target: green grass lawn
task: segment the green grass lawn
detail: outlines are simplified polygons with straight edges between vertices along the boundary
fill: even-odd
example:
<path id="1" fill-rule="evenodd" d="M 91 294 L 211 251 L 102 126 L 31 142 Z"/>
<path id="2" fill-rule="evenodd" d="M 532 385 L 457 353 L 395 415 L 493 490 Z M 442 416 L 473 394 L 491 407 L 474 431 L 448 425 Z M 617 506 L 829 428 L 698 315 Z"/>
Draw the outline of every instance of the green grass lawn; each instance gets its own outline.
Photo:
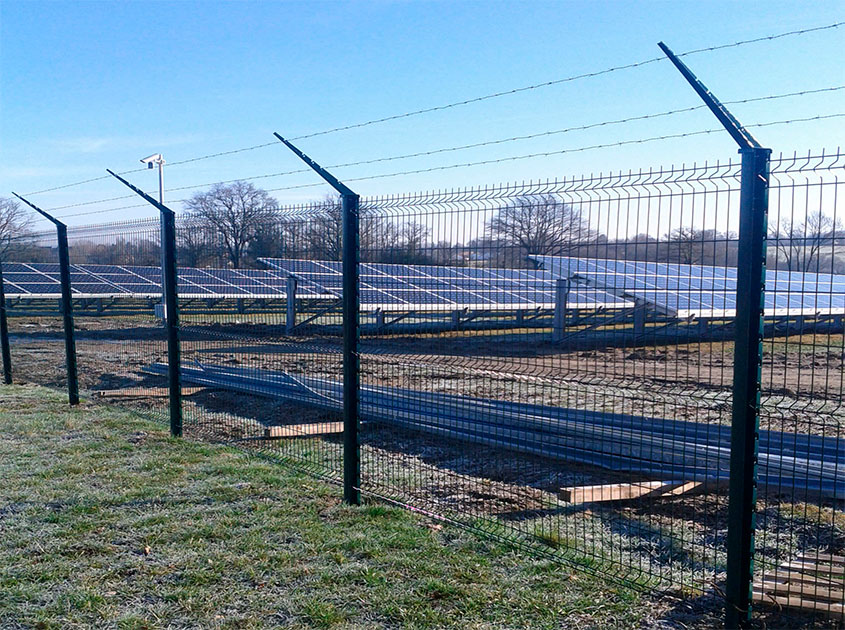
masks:
<path id="1" fill-rule="evenodd" d="M 36 387 L 6 386 L 0 391 L 0 628 L 260 628 L 636 628 L 654 618 L 654 605 L 635 593 L 555 564 L 429 521 L 405 511 L 371 502 L 357 509 L 340 504 L 340 489 L 235 449 L 171 439 L 163 426 L 124 410 L 90 402 L 69 410 L 62 393 Z"/>

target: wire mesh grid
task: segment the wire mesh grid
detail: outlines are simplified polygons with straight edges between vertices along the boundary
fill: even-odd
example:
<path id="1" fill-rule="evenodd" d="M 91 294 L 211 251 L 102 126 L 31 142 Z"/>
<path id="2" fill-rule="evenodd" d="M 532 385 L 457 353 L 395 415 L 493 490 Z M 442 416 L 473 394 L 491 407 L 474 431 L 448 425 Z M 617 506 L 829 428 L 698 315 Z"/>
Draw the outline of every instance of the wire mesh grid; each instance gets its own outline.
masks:
<path id="1" fill-rule="evenodd" d="M 58 280 L 59 268 L 56 235 L 56 231 L 52 230 L 25 238 L 11 238 L 0 247 L 3 264 L 4 282 L 13 372 L 13 378 L 65 390 L 68 379 L 63 332 L 63 322 L 57 299 L 23 300 L 16 291 L 14 281 L 18 280 L 22 265 L 33 262 L 39 262 L 51 276 L 36 274 L 29 280 L 44 281 L 39 286 L 49 286 L 48 290 L 58 297 L 60 286 Z"/>
<path id="2" fill-rule="evenodd" d="M 177 236 L 180 258 L 180 282 L 196 269 L 215 278 L 197 277 L 195 283 L 211 292 L 211 297 L 180 298 L 183 384 L 203 388 L 203 393 L 185 399 L 185 434 L 232 442 L 269 454 L 326 479 L 339 482 L 342 472 L 342 419 L 337 410 L 342 403 L 343 391 L 332 384 L 342 370 L 339 325 L 308 328 L 308 318 L 337 319 L 337 296 L 316 287 L 299 284 L 294 276 L 271 269 L 258 258 L 263 255 L 282 255 L 305 259 L 319 258 L 324 241 L 313 238 L 313 225 L 326 217 L 325 204 L 309 204 L 253 218 L 250 235 L 241 244 L 233 234 L 188 218 L 179 225 Z"/>
<path id="3" fill-rule="evenodd" d="M 725 493 L 730 415 L 730 355 L 725 346 L 727 288 L 717 289 L 721 312 L 712 313 L 708 270 L 735 264 L 739 165 L 729 163 L 573 179 L 367 202 L 362 225 L 405 243 L 408 248 L 385 269 L 384 290 L 413 304 L 425 301 L 416 311 L 398 303 L 377 307 L 362 342 L 363 489 L 493 535 L 518 539 L 540 552 L 615 578 L 632 580 L 650 588 L 704 590 L 724 578 Z M 380 256 L 362 246 L 362 260 Z M 362 287 L 367 287 L 367 264 L 362 264 Z"/>
<path id="4" fill-rule="evenodd" d="M 158 418 L 166 418 L 169 400 L 166 378 L 149 372 L 149 365 L 167 361 L 166 335 L 162 323 L 161 252 L 161 233 L 157 221 L 147 220 L 68 230 L 75 327 L 80 389 L 104 401 L 122 404 L 151 414 Z"/>
<path id="5" fill-rule="evenodd" d="M 767 318 L 763 336 L 763 380 L 760 421 L 761 435 L 776 435 L 775 454 L 761 450 L 760 466 L 777 453 L 788 473 L 781 478 L 760 481 L 757 506 L 757 529 L 753 599 L 760 604 L 840 618 L 845 610 L 845 519 L 842 512 L 844 497 L 842 407 L 843 385 L 843 317 L 845 302 L 845 267 L 842 256 L 843 155 L 839 151 L 774 159 L 770 192 L 766 290 L 767 304 L 776 299 L 780 308 L 768 309 L 778 314 Z"/>

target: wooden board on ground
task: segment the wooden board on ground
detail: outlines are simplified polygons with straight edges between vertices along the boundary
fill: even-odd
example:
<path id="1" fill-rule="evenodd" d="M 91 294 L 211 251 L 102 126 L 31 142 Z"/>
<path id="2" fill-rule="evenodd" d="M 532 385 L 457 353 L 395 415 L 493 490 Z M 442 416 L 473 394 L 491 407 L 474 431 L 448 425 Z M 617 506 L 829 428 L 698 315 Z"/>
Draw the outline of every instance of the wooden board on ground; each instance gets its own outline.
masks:
<path id="1" fill-rule="evenodd" d="M 265 439 L 303 437 L 311 437 L 325 435 L 339 434 L 343 433 L 343 422 L 329 422 L 327 423 L 319 423 L 295 425 L 287 425 L 267 427 L 264 434 Z"/>
<path id="2" fill-rule="evenodd" d="M 156 387 L 154 388 L 132 388 L 112 390 L 101 390 L 95 393 L 98 397 L 103 398 L 117 399 L 122 398 L 141 398 L 148 397 L 150 398 L 169 397 L 169 388 Z M 205 390 L 205 387 L 182 387 L 182 396 L 190 396 L 196 394 Z"/>
<path id="3" fill-rule="evenodd" d="M 766 571 L 753 585 L 752 598 L 754 602 L 818 613 L 838 617 L 845 616 L 845 557 L 822 553 L 804 553 L 795 560 L 782 563 L 778 569 Z"/>
<path id="4" fill-rule="evenodd" d="M 586 503 L 620 501 L 647 497 L 670 496 L 676 496 L 703 489 L 707 482 L 663 481 L 644 481 L 612 484 L 561 488 L 559 494 L 560 500 L 577 504 Z"/>

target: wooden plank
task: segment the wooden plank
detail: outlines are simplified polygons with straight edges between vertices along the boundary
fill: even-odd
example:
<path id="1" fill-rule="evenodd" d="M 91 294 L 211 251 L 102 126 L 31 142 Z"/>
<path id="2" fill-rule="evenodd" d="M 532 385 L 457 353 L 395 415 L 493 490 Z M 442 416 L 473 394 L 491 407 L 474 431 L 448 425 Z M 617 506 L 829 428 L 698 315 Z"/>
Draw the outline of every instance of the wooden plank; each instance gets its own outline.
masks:
<path id="1" fill-rule="evenodd" d="M 845 565 L 845 556 L 840 556 L 820 553 L 818 554 L 805 554 L 798 557 L 797 560 L 801 562 L 819 562 L 827 564 Z"/>
<path id="2" fill-rule="evenodd" d="M 832 580 L 815 575 L 785 569 L 774 573 L 764 574 L 761 579 L 766 580 L 787 581 L 796 584 L 802 584 L 817 585 L 833 589 L 839 589 L 845 587 L 845 583 L 841 580 Z"/>
<path id="3" fill-rule="evenodd" d="M 759 583 L 755 583 L 754 587 L 764 592 L 776 594 L 784 594 L 790 596 L 802 596 L 807 599 L 811 599 L 842 602 L 845 601 L 845 590 L 838 589 L 831 589 L 828 584 L 808 583 L 795 583 L 773 579 L 764 579 Z"/>
<path id="4" fill-rule="evenodd" d="M 142 398 L 147 397 L 151 398 L 162 397 L 169 397 L 169 388 L 155 387 L 157 388 L 133 388 L 110 390 L 101 390 L 96 392 L 96 395 L 101 398 Z M 182 387 L 182 396 L 190 396 L 205 390 L 205 387 Z"/>
<path id="5" fill-rule="evenodd" d="M 834 616 L 841 616 L 845 615 L 845 606 L 828 602 L 822 602 L 805 599 L 801 597 L 777 596 L 754 589 L 752 592 L 752 600 L 755 602 L 771 604 L 777 605 L 786 608 L 791 608 L 814 612 L 819 612 L 828 614 Z"/>
<path id="6" fill-rule="evenodd" d="M 297 437 L 309 437 L 343 433 L 343 422 L 330 422 L 328 423 L 319 423 L 296 425 L 292 425 L 274 426 L 265 428 L 264 439 L 292 438 Z"/>
<path id="7" fill-rule="evenodd" d="M 561 488 L 559 495 L 560 499 L 564 501 L 577 504 L 599 502 L 620 501 L 652 496 L 675 496 L 689 492 L 703 486 L 705 482 L 663 481 L 645 481 L 639 482 Z"/>
<path id="8" fill-rule="evenodd" d="M 799 561 L 794 561 L 792 562 L 784 563 L 781 567 L 788 569 L 794 569 L 799 571 L 835 575 L 841 575 L 845 576 L 845 566 L 840 566 L 824 564 L 820 564 L 815 562 Z"/>

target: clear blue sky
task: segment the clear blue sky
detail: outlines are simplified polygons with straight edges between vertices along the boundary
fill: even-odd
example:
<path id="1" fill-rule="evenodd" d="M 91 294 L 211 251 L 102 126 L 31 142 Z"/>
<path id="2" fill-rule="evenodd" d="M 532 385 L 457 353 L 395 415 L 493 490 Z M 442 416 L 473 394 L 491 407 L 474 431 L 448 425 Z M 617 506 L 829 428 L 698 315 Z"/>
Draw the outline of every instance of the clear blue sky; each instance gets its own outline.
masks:
<path id="1" fill-rule="evenodd" d="M 656 43 L 661 39 L 678 52 L 845 20 L 844 2 L 683 2 L 197 2 L 50 2 L 3 0 L 0 4 L 0 195 L 30 192 L 103 174 L 106 167 L 122 172 L 140 166 L 138 159 L 160 150 L 169 162 L 271 141 L 273 131 L 293 136 L 660 56 Z M 697 97 L 667 61 L 370 127 L 303 140 L 300 147 L 325 166 L 551 130 L 697 105 Z M 354 188 L 363 195 L 448 188 L 729 159 L 737 152 L 727 133 L 462 169 L 359 182 Z M 685 57 L 686 61 L 723 101 L 844 85 L 844 28 Z M 702 110 L 676 116 L 420 158 L 335 170 L 341 179 L 713 128 L 719 124 Z M 300 168 L 298 160 L 281 145 L 165 169 L 168 189 Z M 845 118 L 751 130 L 777 152 L 835 149 L 842 141 Z M 744 124 L 845 112 L 845 90 L 814 96 L 732 106 Z M 31 197 L 46 208 L 123 195 L 127 189 L 107 180 Z M 153 215 L 150 208 L 68 218 L 70 225 Z M 283 204 L 322 197 L 326 187 L 274 192 Z M 267 189 L 319 181 L 313 174 L 263 179 L 255 183 Z M 153 171 L 129 176 L 148 191 L 158 186 Z M 127 205 L 135 200 L 55 211 L 60 215 Z M 168 194 L 176 210 L 191 191 Z"/>

